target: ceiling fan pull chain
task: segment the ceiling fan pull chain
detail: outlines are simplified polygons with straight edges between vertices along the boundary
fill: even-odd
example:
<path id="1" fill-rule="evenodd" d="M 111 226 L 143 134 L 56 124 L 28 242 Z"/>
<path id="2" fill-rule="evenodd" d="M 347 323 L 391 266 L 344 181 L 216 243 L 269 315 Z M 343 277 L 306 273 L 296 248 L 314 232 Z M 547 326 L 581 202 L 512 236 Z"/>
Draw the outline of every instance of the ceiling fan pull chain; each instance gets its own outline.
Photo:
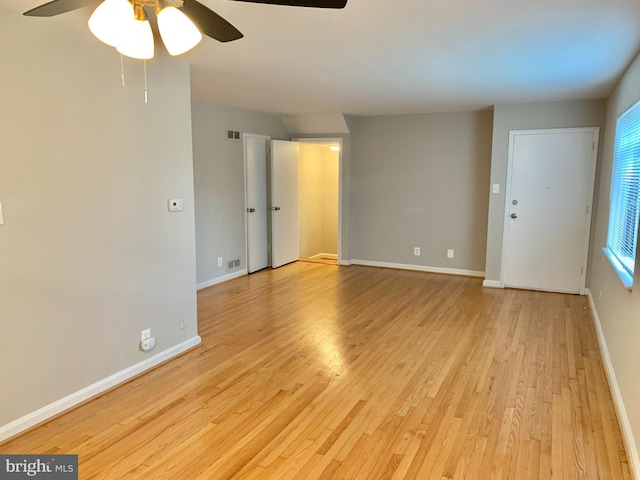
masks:
<path id="1" fill-rule="evenodd" d="M 144 92 L 145 100 L 145 104 L 148 104 L 148 95 L 147 76 L 147 64 L 146 60 L 143 60 L 144 64 L 144 87 L 145 91 Z"/>
<path id="2" fill-rule="evenodd" d="M 121 74 L 122 88 L 125 88 L 126 86 L 124 70 L 124 67 L 123 54 L 120 54 L 120 58 Z"/>

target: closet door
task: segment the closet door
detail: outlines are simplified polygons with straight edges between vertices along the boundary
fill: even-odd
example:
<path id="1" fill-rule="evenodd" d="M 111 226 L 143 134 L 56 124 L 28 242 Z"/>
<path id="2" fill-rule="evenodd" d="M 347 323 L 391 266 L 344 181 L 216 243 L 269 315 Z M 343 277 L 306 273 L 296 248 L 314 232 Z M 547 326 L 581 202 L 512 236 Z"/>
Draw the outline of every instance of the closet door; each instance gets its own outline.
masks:
<path id="1" fill-rule="evenodd" d="M 298 167 L 299 147 L 296 142 L 273 140 L 271 144 L 271 207 L 272 229 L 272 267 L 276 268 L 285 264 L 299 260 L 299 219 L 298 196 Z"/>

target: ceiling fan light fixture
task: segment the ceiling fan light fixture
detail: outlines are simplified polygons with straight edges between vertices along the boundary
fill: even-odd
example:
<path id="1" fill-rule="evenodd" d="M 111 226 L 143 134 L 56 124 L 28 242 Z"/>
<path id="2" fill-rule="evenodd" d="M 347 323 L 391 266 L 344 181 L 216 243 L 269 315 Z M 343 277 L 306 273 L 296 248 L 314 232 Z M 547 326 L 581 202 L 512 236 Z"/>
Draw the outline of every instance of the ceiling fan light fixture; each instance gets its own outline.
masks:
<path id="1" fill-rule="evenodd" d="M 165 0 L 157 0 L 156 11 L 159 31 L 164 44 L 168 52 L 173 56 L 182 54 L 190 50 L 198 44 L 202 39 L 202 34 L 188 17 L 177 8 L 171 5 Z"/>
<path id="2" fill-rule="evenodd" d="M 153 58 L 154 54 L 154 40 L 152 30 L 149 22 L 146 17 L 143 6 L 136 3 L 134 6 L 134 16 L 130 17 L 124 24 L 124 33 L 122 41 L 116 47 L 117 51 L 126 56 L 133 58 L 145 60 Z"/>
<path id="3" fill-rule="evenodd" d="M 134 17 L 134 10 L 132 4 L 126 0 L 105 0 L 95 9 L 88 21 L 88 26 L 93 35 L 105 44 L 116 47 L 124 41 L 124 30 L 123 26 Z"/>

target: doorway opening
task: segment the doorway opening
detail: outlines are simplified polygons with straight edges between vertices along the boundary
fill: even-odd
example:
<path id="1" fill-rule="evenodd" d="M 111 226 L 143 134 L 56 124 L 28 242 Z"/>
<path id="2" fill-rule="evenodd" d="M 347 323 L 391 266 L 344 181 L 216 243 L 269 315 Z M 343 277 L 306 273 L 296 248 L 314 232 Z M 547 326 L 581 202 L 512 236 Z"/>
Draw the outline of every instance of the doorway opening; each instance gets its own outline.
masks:
<path id="1" fill-rule="evenodd" d="M 275 140 L 263 135 L 243 134 L 244 147 L 247 266 L 249 274 L 270 266 L 274 268 L 298 260 L 334 265 L 339 265 L 341 257 L 341 190 L 342 138 L 318 138 L 296 139 L 292 142 Z"/>
<path id="2" fill-rule="evenodd" d="M 299 207 L 300 229 L 300 261 L 337 265 L 340 253 L 340 156 L 341 144 L 340 139 L 296 139 L 300 146 L 299 153 Z"/>

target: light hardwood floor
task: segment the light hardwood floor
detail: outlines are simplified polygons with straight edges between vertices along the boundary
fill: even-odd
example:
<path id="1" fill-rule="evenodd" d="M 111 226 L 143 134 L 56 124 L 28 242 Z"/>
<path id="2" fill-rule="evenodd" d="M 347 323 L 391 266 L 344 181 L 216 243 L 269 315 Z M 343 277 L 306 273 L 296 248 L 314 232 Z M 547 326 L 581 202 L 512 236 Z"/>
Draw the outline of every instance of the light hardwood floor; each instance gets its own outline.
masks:
<path id="1" fill-rule="evenodd" d="M 300 262 L 272 271 L 261 271 L 199 292 L 199 323 L 204 345 L 48 423 L 0 445 L 1 453 L 79 453 L 81 479 L 345 479 L 562 479 L 631 479 L 630 474 L 585 297 L 526 291 L 483 289 L 479 279 L 362 267 L 337 267 Z"/>

